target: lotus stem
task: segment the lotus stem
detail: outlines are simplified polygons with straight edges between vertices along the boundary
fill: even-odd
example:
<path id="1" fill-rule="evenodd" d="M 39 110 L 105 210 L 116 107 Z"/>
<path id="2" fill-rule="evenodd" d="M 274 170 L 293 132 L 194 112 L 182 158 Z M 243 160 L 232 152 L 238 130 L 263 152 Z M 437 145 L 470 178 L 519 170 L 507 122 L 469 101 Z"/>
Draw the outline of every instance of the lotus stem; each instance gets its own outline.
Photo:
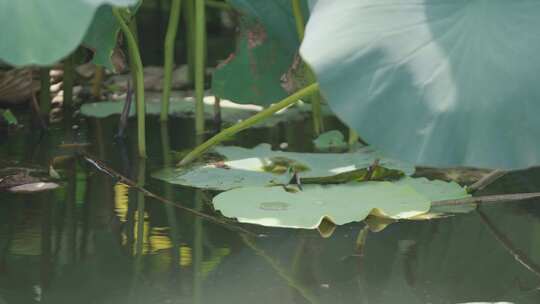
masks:
<path id="1" fill-rule="evenodd" d="M 196 134 L 200 135 L 204 133 L 204 104 L 203 100 L 204 96 L 205 56 L 205 4 L 203 0 L 196 0 L 195 3 L 195 73 L 195 98 L 196 102 L 195 113 L 195 126 Z"/>
<path id="2" fill-rule="evenodd" d="M 195 55 L 194 46 L 195 42 L 194 35 L 195 26 L 194 15 L 195 15 L 194 10 L 194 0 L 185 0 L 185 8 L 184 13 L 186 25 L 186 46 L 188 73 L 188 81 L 191 85 L 194 81 L 194 53 Z"/>
<path id="3" fill-rule="evenodd" d="M 317 136 L 324 132 L 324 125 L 322 115 L 321 98 L 319 92 L 315 93 L 311 96 L 312 110 L 313 127 L 315 135 L 316 136 Z M 316 77 L 312 76 L 312 77 L 313 81 L 314 82 Z M 311 71 L 310 70 L 309 74 L 313 75 Z"/>
<path id="4" fill-rule="evenodd" d="M 354 145 L 358 143 L 359 138 L 358 133 L 351 128 L 350 127 L 349 132 L 348 145 L 352 148 Z"/>
<path id="5" fill-rule="evenodd" d="M 300 0 L 292 0 L 292 4 L 293 14 L 294 14 L 296 27 L 300 43 L 302 41 L 304 37 L 304 33 L 305 23 L 303 15 L 302 16 L 301 4 Z"/>
<path id="6" fill-rule="evenodd" d="M 117 20 L 126 39 L 128 48 L 129 49 L 130 59 L 133 62 L 132 67 L 135 69 L 131 71 L 135 78 L 135 88 L 137 120 L 138 136 L 138 148 L 139 156 L 145 158 L 146 156 L 145 115 L 144 87 L 143 68 L 141 59 L 137 43 L 135 37 L 129 28 L 122 16 L 118 7 L 113 7 L 112 10 L 113 14 Z"/>
<path id="7" fill-rule="evenodd" d="M 168 25 L 164 46 L 164 77 L 162 97 L 162 105 L 160 119 L 162 121 L 167 121 L 168 119 L 170 98 L 171 92 L 173 67 L 174 61 L 174 45 L 178 28 L 181 5 L 181 0 L 172 0 Z"/>
<path id="8" fill-rule="evenodd" d="M 312 112 L 313 128 L 315 136 L 319 135 L 323 132 L 324 128 L 321 106 L 321 98 L 319 92 L 315 92 L 311 97 Z M 299 42 L 301 43 L 304 37 L 305 27 L 305 22 L 304 18 L 302 14 L 301 4 L 300 0 L 292 0 L 292 8 L 296 26 Z M 315 75 L 309 66 L 307 66 L 306 76 L 310 84 L 311 83 L 315 83 L 316 79 Z"/>
<path id="9" fill-rule="evenodd" d="M 39 70 L 40 84 L 40 94 L 39 107 L 41 111 L 41 116 L 48 116 L 50 111 L 51 106 L 50 77 L 50 68 L 44 67 Z"/>
<path id="10" fill-rule="evenodd" d="M 63 106 L 73 106 L 73 91 L 75 72 L 74 54 L 70 54 L 64 61 L 63 71 Z"/>
<path id="11" fill-rule="evenodd" d="M 101 97 L 101 87 L 103 82 L 104 76 L 104 67 L 102 66 L 96 66 L 96 68 L 94 76 L 92 80 L 92 84 L 91 91 L 92 96 L 95 100 L 99 100 Z"/>
<path id="12" fill-rule="evenodd" d="M 266 119 L 278 111 L 287 107 L 295 103 L 302 98 L 313 94 L 319 90 L 319 83 L 313 83 L 273 105 L 243 121 L 236 124 L 220 132 L 197 147 L 182 159 L 178 165 L 181 166 L 187 165 L 197 158 L 213 146 L 231 137 L 237 133 L 254 125 Z"/>

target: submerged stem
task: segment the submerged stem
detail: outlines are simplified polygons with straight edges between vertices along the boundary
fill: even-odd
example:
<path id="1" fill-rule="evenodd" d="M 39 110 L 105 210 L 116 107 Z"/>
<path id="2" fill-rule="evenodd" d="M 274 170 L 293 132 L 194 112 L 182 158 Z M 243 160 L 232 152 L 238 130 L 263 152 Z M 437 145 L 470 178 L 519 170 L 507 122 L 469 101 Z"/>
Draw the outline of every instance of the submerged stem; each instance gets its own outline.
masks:
<path id="1" fill-rule="evenodd" d="M 122 16 L 118 7 L 113 7 L 112 10 L 113 14 L 117 20 L 126 39 L 130 55 L 132 55 L 130 59 L 133 63 L 132 67 L 135 69 L 130 72 L 135 76 L 136 101 L 138 136 L 138 151 L 140 157 L 146 157 L 145 115 L 144 87 L 143 68 L 138 46 L 134 35 L 129 28 Z"/>
<path id="2" fill-rule="evenodd" d="M 252 126 L 261 121 L 262 121 L 278 111 L 295 103 L 302 98 L 310 95 L 318 91 L 319 87 L 318 83 L 313 83 L 273 105 L 243 121 L 236 124 L 224 130 L 198 146 L 181 160 L 179 166 L 187 165 L 188 164 L 197 158 L 210 148 L 215 145 L 243 130 Z"/>
<path id="3" fill-rule="evenodd" d="M 181 5 L 181 0 L 172 0 L 168 25 L 164 46 L 164 77 L 162 97 L 162 105 L 160 119 L 162 121 L 168 120 L 170 98 L 172 82 L 172 76 L 174 60 L 174 45 L 178 28 Z"/>

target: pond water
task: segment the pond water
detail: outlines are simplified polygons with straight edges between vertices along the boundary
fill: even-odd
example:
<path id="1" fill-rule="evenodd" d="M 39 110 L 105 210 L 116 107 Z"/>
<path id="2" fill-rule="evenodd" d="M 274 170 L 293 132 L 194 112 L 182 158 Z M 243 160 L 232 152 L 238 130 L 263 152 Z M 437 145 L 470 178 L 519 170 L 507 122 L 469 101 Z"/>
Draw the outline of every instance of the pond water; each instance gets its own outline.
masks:
<path id="1" fill-rule="evenodd" d="M 266 236 L 259 238 L 248 237 L 186 213 L 129 189 L 85 163 L 64 158 L 56 167 L 65 178 L 62 187 L 51 192 L 28 195 L 0 193 L 0 304 L 31 303 L 305 303 L 457 303 L 484 302 L 540 303 L 540 209 L 536 200 L 480 208 L 478 212 L 435 220 L 398 222 L 377 233 L 370 232 L 361 246 L 357 239 L 365 224 L 355 223 L 338 227 L 330 238 L 321 238 L 316 231 L 268 228 L 246 225 L 241 227 Z M 119 172 L 143 184 L 151 191 L 197 210 L 212 213 L 210 201 L 213 194 L 167 184 L 153 178 L 149 175 L 175 159 L 162 139 L 170 137 L 170 148 L 177 151 L 187 149 L 195 143 L 191 120 L 173 119 L 166 128 L 162 128 L 155 117 L 148 119 L 148 139 L 149 158 L 145 161 L 136 160 L 135 129 L 129 128 L 127 143 L 122 144 L 112 141 L 118 117 L 99 120 L 89 119 L 74 130 L 70 121 L 55 127 L 45 137 L 25 129 L 0 143 L 0 160 L 22 164 L 32 163 L 47 167 L 52 158 L 73 155 L 74 150 L 58 147 L 62 143 L 89 142 L 88 151 Z M 303 121 L 268 129 L 246 130 L 232 142 L 250 147 L 261 142 L 269 142 L 275 147 L 286 141 L 290 151 L 310 151 L 311 122 Z M 540 191 L 540 170 L 532 169 L 507 175 L 480 194 L 486 194 Z"/>

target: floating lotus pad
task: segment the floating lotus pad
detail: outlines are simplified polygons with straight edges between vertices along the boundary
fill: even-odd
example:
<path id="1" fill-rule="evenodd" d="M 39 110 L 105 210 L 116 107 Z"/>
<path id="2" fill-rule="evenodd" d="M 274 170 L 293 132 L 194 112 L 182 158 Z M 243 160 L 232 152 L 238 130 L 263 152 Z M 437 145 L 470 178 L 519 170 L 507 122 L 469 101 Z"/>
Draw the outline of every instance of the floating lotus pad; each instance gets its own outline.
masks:
<path id="1" fill-rule="evenodd" d="M 281 123 L 296 120 L 301 120 L 310 116 L 311 110 L 311 105 L 300 102 L 296 106 L 285 109 L 275 114 L 269 118 L 253 126 L 254 128 L 273 127 Z M 221 113 L 222 121 L 228 124 L 233 124 L 246 119 L 259 112 L 264 108 L 254 105 L 244 105 L 225 100 L 221 100 Z M 104 118 L 113 115 L 117 115 L 121 114 L 125 101 L 101 101 L 103 102 L 86 103 L 81 106 L 81 113 L 87 117 Z M 171 99 L 169 114 L 185 117 L 194 116 L 195 108 L 194 98 L 185 98 L 183 99 Z M 204 98 L 205 105 L 204 109 L 206 119 L 212 119 L 214 115 L 214 96 L 208 96 Z M 159 115 L 161 111 L 161 103 L 152 101 L 146 103 L 146 114 L 151 115 Z M 323 107 L 323 115 L 327 116 L 332 115 L 328 107 Z M 136 106 L 131 106 L 129 116 L 135 116 Z"/>
<path id="2" fill-rule="evenodd" d="M 324 186 L 309 185 L 305 186 L 303 191 L 293 193 L 285 191 L 284 187 L 250 187 L 235 189 L 217 195 L 213 201 L 214 207 L 227 217 L 235 218 L 240 222 L 276 227 L 293 228 L 316 229 L 324 220 L 340 225 L 365 219 L 369 215 L 395 219 L 403 219 L 412 218 L 428 212 L 432 201 L 437 200 L 465 198 L 469 196 L 465 190 L 455 183 L 439 182 L 431 182 L 424 178 L 416 179 L 407 177 L 396 182 L 366 182 Z"/>
<path id="3" fill-rule="evenodd" d="M 216 190 L 227 190 L 239 187 L 254 186 L 263 186 L 287 183 L 290 177 L 285 173 L 290 165 L 297 170 L 301 178 L 313 178 L 335 176 L 342 173 L 368 168 L 376 159 L 380 159 L 380 165 L 386 168 L 402 171 L 406 175 L 414 174 L 414 167 L 406 163 L 384 158 L 380 154 L 368 147 L 362 148 L 357 151 L 349 153 L 307 153 L 272 151 L 270 144 L 262 144 L 250 149 L 232 146 L 218 147 L 213 150 L 224 157 L 224 161 L 198 165 L 188 168 L 170 168 L 155 172 L 152 176 L 170 183 L 200 188 Z"/>
<path id="4" fill-rule="evenodd" d="M 316 150 L 319 151 L 342 151 L 348 148 L 348 143 L 344 139 L 344 135 L 340 131 L 336 130 L 332 130 L 324 133 L 318 136 L 313 142 Z"/>
<path id="5" fill-rule="evenodd" d="M 334 113 L 372 145 L 393 157 L 428 166 L 461 166 L 511 168 L 526 167 L 540 164 L 540 88 L 537 77 L 540 66 L 540 39 L 532 29 L 540 29 L 540 1 L 514 0 L 400 0 L 342 0 L 338 1 L 317 1 L 312 9 L 300 53 L 315 71 L 323 93 Z"/>

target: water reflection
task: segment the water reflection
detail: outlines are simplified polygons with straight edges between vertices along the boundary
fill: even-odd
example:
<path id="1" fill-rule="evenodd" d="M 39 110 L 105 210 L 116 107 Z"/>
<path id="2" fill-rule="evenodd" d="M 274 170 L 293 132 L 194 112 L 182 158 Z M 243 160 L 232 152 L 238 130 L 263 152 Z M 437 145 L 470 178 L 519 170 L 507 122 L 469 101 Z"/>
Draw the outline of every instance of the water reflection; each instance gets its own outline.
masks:
<path id="1" fill-rule="evenodd" d="M 322 239 L 316 231 L 273 229 L 245 226 L 251 230 L 264 233 L 267 237 L 255 238 L 242 235 L 152 199 L 73 159 L 60 169 L 66 181 L 63 187 L 51 192 L 34 195 L 0 194 L 0 303 L 333 303 L 454 303 L 507 301 L 517 303 L 540 303 L 539 277 L 535 267 L 540 261 L 540 209 L 534 206 L 538 201 L 482 209 L 482 214 L 475 213 L 425 222 L 402 222 L 391 224 L 379 233 L 367 232 L 362 223 L 338 227 L 331 238 Z M 139 160 L 132 153 L 136 150 L 130 141 L 123 144 L 109 142 L 111 127 L 104 122 L 96 122 L 89 129 L 95 141 L 93 153 L 117 170 L 155 192 L 199 211 L 212 212 L 209 203 L 212 194 L 165 184 L 149 177 L 150 172 L 172 162 L 170 146 L 177 146 L 180 139 L 169 138 L 167 125 L 150 124 L 154 132 L 161 132 L 160 143 L 151 146 L 149 160 Z M 483 194 L 539 191 L 540 169 L 508 175 L 486 190 Z M 277 143 L 287 140 L 279 137 Z"/>

